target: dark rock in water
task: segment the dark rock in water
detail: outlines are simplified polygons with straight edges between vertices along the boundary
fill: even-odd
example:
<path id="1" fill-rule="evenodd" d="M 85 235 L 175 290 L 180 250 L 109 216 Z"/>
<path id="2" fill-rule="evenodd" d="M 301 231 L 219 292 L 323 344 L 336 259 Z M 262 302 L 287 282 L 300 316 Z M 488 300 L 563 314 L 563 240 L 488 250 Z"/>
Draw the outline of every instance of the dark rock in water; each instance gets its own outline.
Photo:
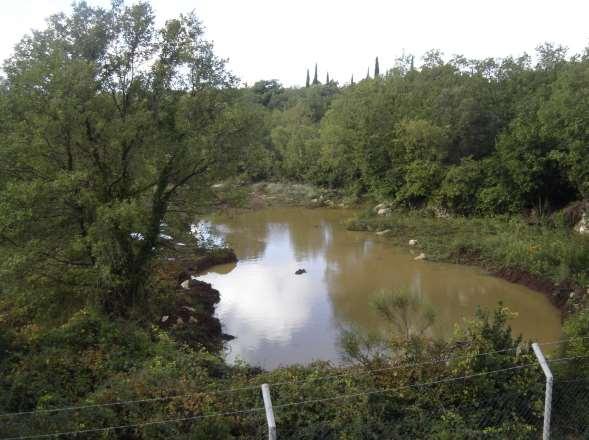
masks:
<path id="1" fill-rule="evenodd" d="M 305 269 L 299 269 L 294 273 L 297 275 L 303 274 L 307 272 L 306 271 Z"/>

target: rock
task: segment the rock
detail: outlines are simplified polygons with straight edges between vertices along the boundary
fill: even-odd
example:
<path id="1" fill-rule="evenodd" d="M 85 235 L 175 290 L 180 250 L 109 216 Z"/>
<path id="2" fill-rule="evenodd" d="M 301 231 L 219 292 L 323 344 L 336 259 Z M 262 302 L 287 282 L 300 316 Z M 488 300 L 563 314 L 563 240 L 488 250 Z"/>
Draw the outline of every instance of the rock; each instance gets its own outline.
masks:
<path id="1" fill-rule="evenodd" d="M 178 325 L 182 325 L 184 322 L 182 318 L 180 317 L 178 317 L 176 322 Z"/>
<path id="2" fill-rule="evenodd" d="M 423 253 L 420 254 L 416 257 L 413 259 L 417 261 L 423 260 L 426 260 L 426 255 Z"/>
<path id="3" fill-rule="evenodd" d="M 393 211 L 389 208 L 382 208 L 377 211 L 377 215 L 381 216 L 385 216 L 390 214 Z"/>
<path id="4" fill-rule="evenodd" d="M 583 212 L 581 219 L 574 228 L 576 232 L 577 232 L 584 235 L 589 233 L 589 222 L 587 218 L 587 213 Z"/>
<path id="5" fill-rule="evenodd" d="M 390 229 L 385 229 L 387 230 L 378 231 L 377 230 L 376 235 L 381 236 L 388 234 L 390 231 L 391 233 Z"/>
<path id="6" fill-rule="evenodd" d="M 169 316 L 168 315 L 164 315 L 163 317 L 162 315 L 161 322 L 164 323 L 169 319 Z"/>
<path id="7" fill-rule="evenodd" d="M 409 241 L 409 245 L 412 246 L 416 246 L 418 243 L 418 241 L 414 239 L 410 239 Z"/>
<path id="8" fill-rule="evenodd" d="M 311 200 L 311 203 L 316 204 L 320 203 L 318 202 L 320 201 L 316 198 L 315 198 Z"/>
<path id="9" fill-rule="evenodd" d="M 188 290 L 190 289 L 190 279 L 188 279 L 179 284 L 183 289 Z"/>
<path id="10" fill-rule="evenodd" d="M 381 209 L 385 209 L 389 207 L 388 206 L 386 203 L 380 203 L 373 208 L 374 212 L 377 212 L 381 210 Z"/>
<path id="11" fill-rule="evenodd" d="M 306 270 L 304 269 L 299 269 L 296 271 L 295 272 L 296 275 L 300 275 L 306 273 Z"/>
<path id="12" fill-rule="evenodd" d="M 569 299 L 574 300 L 576 295 L 574 291 L 572 291 L 571 293 L 570 291 L 569 298 Z"/>

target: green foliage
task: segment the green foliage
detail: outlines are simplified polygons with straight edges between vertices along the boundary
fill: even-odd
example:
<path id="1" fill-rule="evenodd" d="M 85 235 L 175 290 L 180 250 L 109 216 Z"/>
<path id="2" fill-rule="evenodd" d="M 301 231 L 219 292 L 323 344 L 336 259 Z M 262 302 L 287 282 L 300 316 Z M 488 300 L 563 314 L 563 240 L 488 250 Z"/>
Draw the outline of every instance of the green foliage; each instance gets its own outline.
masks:
<path id="1" fill-rule="evenodd" d="M 479 310 L 473 318 L 465 320 L 458 328 L 449 342 L 433 341 L 418 335 L 401 343 L 398 339 L 390 339 L 388 350 L 381 348 L 379 357 L 361 359 L 366 368 L 379 371 L 373 375 L 380 388 L 393 389 L 393 392 L 374 396 L 369 400 L 370 412 L 381 419 L 369 430 L 376 436 L 411 438 L 478 438 L 484 433 L 491 438 L 534 438 L 541 424 L 543 385 L 542 377 L 536 368 L 524 368 L 488 375 L 484 373 L 520 365 L 533 364 L 534 356 L 520 337 L 514 337 L 507 323 L 511 316 L 510 311 L 500 305 L 491 313 Z M 412 303 L 406 296 L 388 296 L 385 310 L 404 310 Z M 422 381 L 435 382 L 442 379 L 440 384 L 411 388 L 411 384 Z M 460 382 L 443 382 L 446 377 L 475 376 Z M 398 313 L 386 314 L 393 325 L 401 319 Z M 445 362 L 431 362 L 431 358 L 449 359 Z M 500 405 L 493 404 L 493 397 L 502 400 Z M 397 368 L 382 368 L 393 363 Z M 362 340 L 362 335 L 355 335 L 357 340 Z"/>
<path id="2" fill-rule="evenodd" d="M 589 144 L 587 126 L 589 104 L 584 90 L 589 89 L 589 65 L 587 57 L 574 56 L 567 60 L 563 47 L 546 44 L 538 47 L 539 63 L 534 67 L 528 55 L 517 58 L 470 60 L 458 55 L 446 62 L 439 50 L 426 53 L 419 68 L 410 54 L 399 59 L 396 66 L 384 76 L 380 75 L 377 58 L 374 78 L 333 91 L 334 98 L 321 100 L 326 106 L 312 105 L 315 98 L 328 90 L 333 83 L 301 89 L 310 93 L 294 94 L 289 106 L 310 105 L 312 123 L 319 123 L 319 170 L 304 177 L 307 181 L 346 189 L 354 194 L 367 194 L 374 198 L 395 200 L 406 206 L 440 204 L 450 211 L 464 215 L 518 213 L 525 209 L 556 210 L 575 200 L 587 197 Z M 309 154 L 308 161 L 315 165 L 318 156 Z M 290 156 L 278 160 L 291 161 Z M 303 130 L 307 121 L 301 121 Z"/>
<path id="3" fill-rule="evenodd" d="M 442 178 L 443 170 L 439 164 L 431 161 L 415 160 L 405 167 L 404 174 L 404 185 L 397 194 L 396 201 L 403 206 L 414 207 L 424 206 L 423 205 L 438 186 Z"/>
<path id="4" fill-rule="evenodd" d="M 460 165 L 454 165 L 449 167 L 437 193 L 436 198 L 439 204 L 450 211 L 465 215 L 471 214 L 475 212 L 478 202 L 477 197 L 484 178 L 481 164 L 471 158 L 464 158 Z"/>
<path id="5" fill-rule="evenodd" d="M 260 150 L 259 140 L 250 133 L 264 123 L 235 102 L 234 78 L 225 71 L 224 61 L 215 57 L 210 43 L 203 39 L 202 25 L 192 13 L 167 22 L 163 29 L 156 30 L 151 7 L 146 2 L 127 7 L 116 1 L 109 10 L 78 4 L 70 16 L 58 15 L 49 18 L 47 29 L 23 38 L 5 64 L 6 77 L 0 94 L 5 115 L 0 146 L 0 232 L 0 277 L 8 287 L 7 295 L 41 297 L 50 305 L 100 304 L 106 312 L 123 317 L 144 306 L 150 294 L 152 264 L 160 248 L 161 224 L 180 225 L 179 233 L 185 232 L 198 206 L 208 203 L 207 188 L 216 180 L 235 172 L 240 150 L 251 143 Z M 272 106 L 279 87 L 273 83 L 263 87 L 260 100 Z M 261 164 L 255 174 L 266 174 L 271 164 Z"/>
<path id="6" fill-rule="evenodd" d="M 328 77 L 323 85 L 307 71 L 306 88 L 286 89 L 277 80 L 265 80 L 240 90 L 203 35 L 203 27 L 193 13 L 170 21 L 157 30 L 150 3 L 140 2 L 128 7 L 116 0 L 108 10 L 77 2 L 71 14 L 50 17 L 46 28 L 23 38 L 5 65 L 0 88 L 0 413 L 134 400 L 146 401 L 1 419 L 0 434 L 4 437 L 130 424 L 148 425 L 95 434 L 95 438 L 262 438 L 267 429 L 257 413 L 199 422 L 151 423 L 163 419 L 180 419 L 261 406 L 258 384 L 280 382 L 272 391 L 282 438 L 536 438 L 542 414 L 542 378 L 536 369 L 524 367 L 534 360 L 525 343 L 508 328 L 509 311 L 500 306 L 492 314 L 482 311 L 459 327 L 449 342 L 427 337 L 434 316 L 410 295 L 386 295 L 375 306 L 391 325 L 386 337 L 345 332 L 341 343 L 350 356 L 364 365 L 341 369 L 322 362 L 261 372 L 242 365 L 227 367 L 220 357 L 197 347 L 204 326 L 192 331 L 165 331 L 151 325 L 154 315 L 172 305 L 172 292 L 163 292 L 154 269 L 163 253 L 161 232 L 184 238 L 197 213 L 213 204 L 237 200 L 210 187 L 228 178 L 257 180 L 282 178 L 325 185 L 390 200 L 407 207 L 437 205 L 472 218 L 434 219 L 421 214 L 361 219 L 354 226 L 359 229 L 391 229 L 393 237 L 416 237 L 430 258 L 475 261 L 492 268 L 516 268 L 556 282 L 589 284 L 589 241 L 549 224 L 530 226 L 516 218 L 477 218 L 472 215 L 513 214 L 525 208 L 557 208 L 589 195 L 589 56 L 567 58 L 563 47 L 539 46 L 539 65 L 532 67 L 530 57 L 472 60 L 458 56 L 446 62 L 439 51 L 427 52 L 420 67 L 407 55 L 382 77 L 375 59 L 374 77 L 342 88 Z M 562 352 L 568 356 L 587 356 L 588 311 L 582 310 L 564 325 L 565 336 L 573 339 Z M 557 391 L 555 411 L 570 425 L 587 425 L 587 408 Z M 587 369 L 580 362 L 558 371 L 565 378 Z M 310 185 L 299 184 L 293 197 L 308 198 Z M 523 367 L 494 376 L 486 373 L 515 365 Z M 465 376 L 460 385 L 442 379 Z M 503 400 L 501 406 L 488 404 L 498 394 Z M 239 388 L 239 393 L 215 393 L 227 388 Z M 421 362 L 435 357 L 445 362 Z"/>
<path id="7" fill-rule="evenodd" d="M 435 313 L 433 309 L 424 305 L 420 298 L 408 292 L 403 292 L 393 293 L 381 292 L 374 301 L 374 306 L 377 312 L 388 322 L 394 327 L 398 335 L 406 341 L 410 341 L 413 337 L 421 337 L 433 325 L 435 318 Z"/>
<path id="8" fill-rule="evenodd" d="M 274 122 L 274 127 L 271 133 L 271 138 L 273 143 L 280 155 L 283 172 L 284 176 L 290 179 L 297 180 L 307 180 L 311 178 L 317 161 L 318 149 L 318 139 L 319 133 L 317 127 L 313 122 L 307 110 L 303 105 L 299 104 L 282 113 L 275 115 L 278 120 Z"/>

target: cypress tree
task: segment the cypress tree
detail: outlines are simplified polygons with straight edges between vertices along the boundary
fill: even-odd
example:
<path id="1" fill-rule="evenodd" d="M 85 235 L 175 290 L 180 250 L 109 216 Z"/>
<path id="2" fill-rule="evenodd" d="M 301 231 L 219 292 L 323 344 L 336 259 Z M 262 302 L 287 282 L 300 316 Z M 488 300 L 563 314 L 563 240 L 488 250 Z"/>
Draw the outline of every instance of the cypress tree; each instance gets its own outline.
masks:
<path id="1" fill-rule="evenodd" d="M 367 71 L 366 79 L 370 79 L 369 71 L 369 67 L 368 66 Z"/>
<path id="2" fill-rule="evenodd" d="M 310 85 L 310 76 L 309 69 L 307 69 L 306 80 L 305 86 L 307 89 Z"/>
<path id="3" fill-rule="evenodd" d="M 317 62 L 315 65 L 315 70 L 314 74 L 313 85 L 317 85 L 319 84 L 318 77 Z"/>
<path id="4" fill-rule="evenodd" d="M 350 85 L 354 85 L 354 80 L 353 73 L 351 77 Z"/>
<path id="5" fill-rule="evenodd" d="M 374 78 L 378 78 L 379 76 L 379 60 L 377 55 L 375 62 L 374 74 Z"/>
<path id="6" fill-rule="evenodd" d="M 329 84 L 330 82 L 329 74 L 327 71 L 326 78 L 326 84 Z"/>

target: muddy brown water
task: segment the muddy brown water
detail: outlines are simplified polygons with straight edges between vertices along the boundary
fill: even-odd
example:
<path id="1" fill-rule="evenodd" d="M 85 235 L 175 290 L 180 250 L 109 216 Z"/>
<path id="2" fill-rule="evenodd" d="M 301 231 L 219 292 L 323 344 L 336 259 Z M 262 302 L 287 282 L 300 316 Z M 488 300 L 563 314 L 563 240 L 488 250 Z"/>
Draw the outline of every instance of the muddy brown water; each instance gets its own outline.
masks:
<path id="1" fill-rule="evenodd" d="M 217 216 L 200 225 L 202 230 L 206 230 L 211 240 L 223 241 L 235 249 L 239 263 L 217 266 L 200 275 L 199 279 L 209 282 L 222 293 L 217 312 L 226 332 L 237 337 L 228 344 L 227 358 L 231 363 L 240 359 L 267 369 L 295 363 L 306 363 L 317 359 L 341 362 L 340 331 L 353 326 L 365 332 L 385 330 L 386 324 L 376 313 L 371 303 L 379 291 L 405 289 L 416 295 L 435 310 L 436 320 L 431 332 L 436 336 L 445 337 L 450 336 L 456 323 L 473 316 L 477 306 L 493 308 L 501 301 L 518 315 L 509 322 L 514 331 L 537 341 L 551 341 L 560 337 L 560 313 L 542 294 L 488 275 L 476 268 L 458 265 L 418 261 L 410 251 L 393 246 L 387 239 L 368 232 L 347 231 L 341 222 L 355 214 L 349 210 L 286 208 L 270 208 L 232 215 Z M 301 275 L 294 275 L 301 268 L 307 271 Z"/>

